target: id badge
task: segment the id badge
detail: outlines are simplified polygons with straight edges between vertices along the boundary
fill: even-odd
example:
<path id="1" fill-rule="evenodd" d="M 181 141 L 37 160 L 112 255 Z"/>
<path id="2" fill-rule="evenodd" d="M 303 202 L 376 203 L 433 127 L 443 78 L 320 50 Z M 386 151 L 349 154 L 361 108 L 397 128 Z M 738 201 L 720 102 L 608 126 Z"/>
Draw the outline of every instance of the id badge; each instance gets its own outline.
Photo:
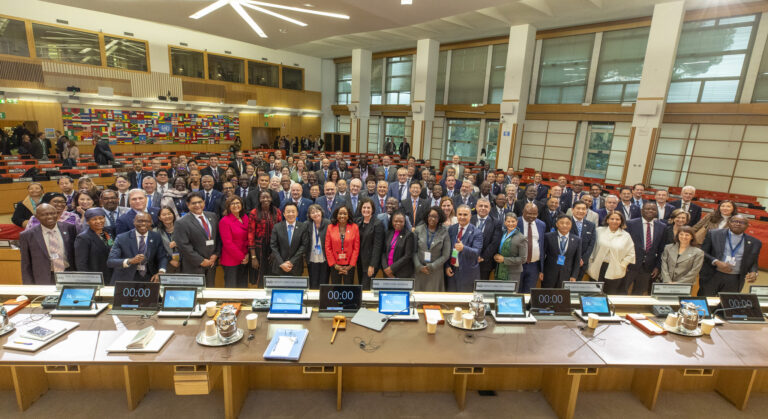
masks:
<path id="1" fill-rule="evenodd" d="M 315 245 L 317 246 L 314 246 L 313 251 L 315 254 L 320 255 L 322 252 L 321 247 L 319 245 Z"/>
<path id="2" fill-rule="evenodd" d="M 338 255 L 338 259 L 342 261 L 346 261 L 347 257 L 346 259 L 346 254 L 344 253 L 339 253 Z"/>
<path id="3" fill-rule="evenodd" d="M 207 245 L 205 246 L 213 246 L 214 244 L 214 240 L 207 240 L 205 244 Z"/>
<path id="4" fill-rule="evenodd" d="M 565 256 L 563 255 L 558 255 L 557 262 L 558 265 L 564 265 L 565 261 Z"/>
<path id="5" fill-rule="evenodd" d="M 57 253 L 50 253 L 50 259 L 53 260 L 59 259 L 59 254 Z"/>
<path id="6" fill-rule="evenodd" d="M 424 258 L 425 262 L 431 262 L 431 252 L 427 251 L 425 251 L 424 254 Z"/>
<path id="7" fill-rule="evenodd" d="M 735 257 L 731 256 L 727 256 L 725 260 L 725 263 L 731 265 L 735 265 Z"/>

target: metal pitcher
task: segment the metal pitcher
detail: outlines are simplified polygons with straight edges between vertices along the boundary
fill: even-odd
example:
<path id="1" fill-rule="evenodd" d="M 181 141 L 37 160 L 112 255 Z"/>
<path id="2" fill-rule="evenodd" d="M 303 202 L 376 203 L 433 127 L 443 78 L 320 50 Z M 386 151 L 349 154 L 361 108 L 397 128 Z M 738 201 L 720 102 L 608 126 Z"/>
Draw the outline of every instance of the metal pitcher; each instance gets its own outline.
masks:
<path id="1" fill-rule="evenodd" d="M 1 330 L 5 329 L 8 325 L 9 324 L 9 320 L 7 312 L 5 308 L 1 303 L 0 305 L 0 330 Z"/>
<path id="2" fill-rule="evenodd" d="M 237 321 L 236 310 L 233 306 L 225 305 L 220 310 L 219 314 L 216 320 L 217 331 L 221 339 L 227 339 L 233 336 L 237 333 Z"/>
<path id="3" fill-rule="evenodd" d="M 678 318 L 677 327 L 682 332 L 692 333 L 697 330 L 699 322 L 699 312 L 697 307 L 695 304 L 687 302 L 683 302 L 678 312 Z"/>
<path id="4" fill-rule="evenodd" d="M 485 320 L 486 309 L 482 293 L 475 293 L 472 299 L 469 304 L 470 311 L 474 313 L 475 317 L 474 319 L 476 323 L 482 324 Z"/>

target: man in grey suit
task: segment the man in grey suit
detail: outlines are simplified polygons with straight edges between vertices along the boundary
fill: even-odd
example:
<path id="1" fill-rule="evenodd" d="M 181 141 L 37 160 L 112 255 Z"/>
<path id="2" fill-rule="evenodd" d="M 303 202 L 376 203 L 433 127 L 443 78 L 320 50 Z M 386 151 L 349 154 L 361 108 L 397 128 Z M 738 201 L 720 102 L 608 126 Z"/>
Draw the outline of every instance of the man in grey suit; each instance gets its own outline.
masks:
<path id="1" fill-rule="evenodd" d="M 157 183 L 154 177 L 150 176 L 147 176 L 142 179 L 142 188 L 146 192 L 147 198 L 147 208 L 160 208 L 161 204 L 162 197 L 156 189 Z"/>
<path id="2" fill-rule="evenodd" d="M 57 222 L 58 212 L 51 204 L 41 204 L 36 207 L 35 217 L 40 221 L 39 225 L 21 233 L 20 238 L 21 267 L 22 279 L 22 284 L 43 285 L 54 285 L 54 273 L 75 269 L 74 243 L 77 233 L 75 225 L 63 222 Z"/>
<path id="3" fill-rule="evenodd" d="M 391 157 L 388 155 L 384 155 L 382 159 L 382 166 L 379 168 L 384 175 L 384 179 L 389 183 L 395 182 L 397 179 L 397 171 L 398 167 L 391 165 Z"/>
<path id="4" fill-rule="evenodd" d="M 218 216 L 214 213 L 204 211 L 205 200 L 200 192 L 190 192 L 185 199 L 190 212 L 175 222 L 174 237 L 181 256 L 181 272 L 187 274 L 204 274 L 206 278 L 206 286 L 212 288 L 215 284 L 215 274 L 216 262 L 221 249 L 221 244 L 218 238 Z"/>
<path id="5" fill-rule="evenodd" d="M 343 198 L 337 195 L 336 185 L 332 182 L 325 182 L 324 189 L 324 195 L 317 198 L 316 203 L 321 206 L 324 214 L 324 218 L 330 219 L 332 214 L 338 207 L 346 205 L 346 200 Z"/>
<path id="6" fill-rule="evenodd" d="M 463 179 L 464 171 L 464 166 L 460 164 L 460 156 L 454 155 L 452 158 L 452 163 L 445 166 L 443 172 L 442 178 L 446 178 L 448 174 L 447 172 L 449 167 L 454 168 L 454 176 L 458 179 Z"/>
<path id="7" fill-rule="evenodd" d="M 758 239 L 744 233 L 749 224 L 744 215 L 738 214 L 731 217 L 727 228 L 708 231 L 701 248 L 705 254 L 705 260 L 700 273 L 700 286 L 698 296 L 715 296 L 720 292 L 741 292 L 745 282 L 755 282 L 758 275 L 758 259 L 762 244 Z"/>
<path id="8" fill-rule="evenodd" d="M 323 184 L 327 181 L 330 176 L 330 161 L 324 157 L 321 161 L 321 167 L 316 173 L 317 180 L 319 184 Z"/>
<path id="9" fill-rule="evenodd" d="M 272 269 L 274 275 L 283 275 L 300 276 L 304 269 L 304 255 L 306 252 L 306 245 L 308 238 L 309 225 L 305 223 L 297 222 L 298 208 L 294 202 L 288 201 L 283 210 L 285 220 L 275 225 L 271 235 L 270 245 L 274 259 Z"/>

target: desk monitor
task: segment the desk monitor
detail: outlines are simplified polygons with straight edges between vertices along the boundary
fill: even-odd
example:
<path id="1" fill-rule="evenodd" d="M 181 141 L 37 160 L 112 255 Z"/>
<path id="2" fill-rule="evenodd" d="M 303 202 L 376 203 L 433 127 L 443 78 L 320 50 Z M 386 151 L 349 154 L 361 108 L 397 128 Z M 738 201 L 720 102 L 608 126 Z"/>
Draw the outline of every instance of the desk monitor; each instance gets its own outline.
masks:
<path id="1" fill-rule="evenodd" d="M 690 296 L 692 291 L 692 284 L 661 283 L 652 283 L 651 296 L 658 299 L 670 299 L 677 300 L 679 296 Z"/>
<path id="2" fill-rule="evenodd" d="M 115 283 L 114 294 L 113 309 L 126 310 L 157 309 L 159 298 L 159 292 L 160 284 L 151 282 L 119 281 Z"/>
<path id="3" fill-rule="evenodd" d="M 599 316 L 610 316 L 612 315 L 608 299 L 608 297 L 603 295 L 599 296 L 591 296 L 581 295 L 580 298 L 582 315 L 586 316 L 590 314 L 596 314 Z"/>
<path id="4" fill-rule="evenodd" d="M 725 320 L 740 322 L 764 322 L 763 315 L 757 296 L 753 294 L 729 293 L 719 293 L 720 303 L 721 301 L 721 312 Z"/>
<path id="5" fill-rule="evenodd" d="M 62 289 L 63 285 L 88 285 L 100 288 L 104 286 L 103 275 L 101 272 L 78 272 L 71 271 L 67 272 L 56 272 L 54 276 L 57 289 Z"/>
<path id="6" fill-rule="evenodd" d="M 283 289 L 276 289 L 272 292 L 270 304 L 270 313 L 295 314 L 303 314 L 303 302 L 304 292 L 303 290 Z"/>
<path id="7" fill-rule="evenodd" d="M 496 317 L 526 317 L 524 299 L 523 295 L 506 295 L 496 294 L 495 297 Z"/>
<path id="8" fill-rule="evenodd" d="M 532 288 L 531 293 L 530 302 L 531 306 L 531 310 L 534 314 L 549 315 L 557 315 L 570 314 L 571 307 L 570 296 L 570 290 L 566 289 L 542 288 Z"/>
<path id="9" fill-rule="evenodd" d="M 706 297 L 679 297 L 679 302 L 682 307 L 682 303 L 692 303 L 697 307 L 699 315 L 701 319 L 710 319 L 712 316 L 709 309 Z"/>
<path id="10" fill-rule="evenodd" d="M 194 311 L 196 306 L 197 287 L 166 287 L 164 291 L 163 302 L 163 311 Z"/>
<path id="11" fill-rule="evenodd" d="M 94 286 L 72 285 L 63 285 L 56 309 L 59 310 L 89 310 L 94 302 L 94 298 L 97 288 Z"/>
<path id="12" fill-rule="evenodd" d="M 385 291 L 383 290 L 379 292 L 379 300 L 378 309 L 379 313 L 387 315 L 392 315 L 409 314 L 410 310 L 410 291 Z"/>
<path id="13" fill-rule="evenodd" d="M 355 313 L 362 305 L 362 285 L 351 285 L 321 284 L 319 290 L 319 311 L 327 313 Z"/>

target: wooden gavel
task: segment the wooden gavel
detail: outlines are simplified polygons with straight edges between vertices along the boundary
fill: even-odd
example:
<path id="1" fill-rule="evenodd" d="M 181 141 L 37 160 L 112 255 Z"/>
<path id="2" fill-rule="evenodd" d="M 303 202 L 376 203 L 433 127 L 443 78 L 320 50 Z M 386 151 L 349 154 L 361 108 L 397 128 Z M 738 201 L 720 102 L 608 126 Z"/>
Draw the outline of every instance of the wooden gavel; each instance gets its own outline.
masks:
<path id="1" fill-rule="evenodd" d="M 333 344 L 338 330 L 345 330 L 346 328 L 346 317 L 342 315 L 337 315 L 333 317 L 333 324 L 332 322 L 333 334 L 330 343 Z"/>

